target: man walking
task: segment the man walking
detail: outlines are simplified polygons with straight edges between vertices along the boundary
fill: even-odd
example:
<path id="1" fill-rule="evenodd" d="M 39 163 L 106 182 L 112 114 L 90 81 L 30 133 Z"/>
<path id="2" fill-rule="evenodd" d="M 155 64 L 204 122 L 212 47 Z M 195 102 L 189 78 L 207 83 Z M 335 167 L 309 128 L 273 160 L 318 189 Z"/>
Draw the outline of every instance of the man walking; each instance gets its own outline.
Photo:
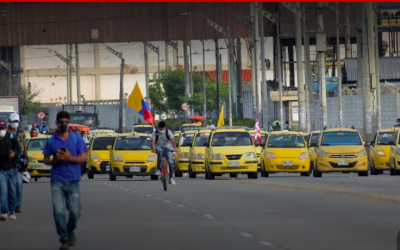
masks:
<path id="1" fill-rule="evenodd" d="M 85 160 L 85 155 L 87 148 L 81 136 L 79 136 L 73 131 L 68 129 L 70 118 L 69 112 L 62 111 L 57 114 L 56 121 L 57 129 L 54 135 L 47 142 L 43 152 L 44 156 L 44 164 L 53 166 L 51 172 L 51 187 L 53 206 L 53 211 L 57 232 L 61 245 L 60 250 L 68 250 L 70 246 L 74 246 L 76 242 L 74 231 L 76 229 L 80 214 L 81 205 L 80 200 L 80 191 L 79 182 L 81 178 L 81 165 Z M 68 224 L 66 220 L 66 210 L 70 211 L 69 212 Z M 49 159 L 52 155 L 53 159 Z"/>
<path id="2" fill-rule="evenodd" d="M 16 140 L 17 141 L 21 151 L 16 153 L 18 153 L 23 152 L 26 156 L 26 140 L 25 131 L 23 131 L 23 129 L 19 127 L 20 118 L 18 114 L 16 113 L 12 113 L 9 118 L 9 121 L 8 132 L 10 135 L 10 139 L 14 141 Z M 16 193 L 16 202 L 15 207 L 16 205 L 15 212 L 17 213 L 21 213 L 21 209 L 23 193 L 23 176 L 22 172 L 26 170 L 20 169 L 19 168 L 17 172 Z M 18 157 L 18 155 L 15 156 Z"/>
<path id="3" fill-rule="evenodd" d="M 17 171 L 14 159 L 16 156 L 16 151 L 20 149 L 18 143 L 19 142 L 15 143 L 10 139 L 10 135 L 7 131 L 5 121 L 0 121 L 0 202 L 1 210 L 0 221 L 4 221 L 8 219 L 16 220 L 15 210 L 16 198 L 16 193 Z"/>
<path id="4" fill-rule="evenodd" d="M 161 175 L 161 165 L 163 157 L 165 156 L 169 166 L 169 172 L 170 176 L 169 183 L 173 185 L 177 185 L 173 177 L 173 152 L 176 152 L 176 146 L 173 133 L 166 127 L 166 123 L 164 121 L 160 121 L 157 129 L 153 132 L 152 137 L 152 152 L 157 153 L 157 170 L 156 175 Z"/>

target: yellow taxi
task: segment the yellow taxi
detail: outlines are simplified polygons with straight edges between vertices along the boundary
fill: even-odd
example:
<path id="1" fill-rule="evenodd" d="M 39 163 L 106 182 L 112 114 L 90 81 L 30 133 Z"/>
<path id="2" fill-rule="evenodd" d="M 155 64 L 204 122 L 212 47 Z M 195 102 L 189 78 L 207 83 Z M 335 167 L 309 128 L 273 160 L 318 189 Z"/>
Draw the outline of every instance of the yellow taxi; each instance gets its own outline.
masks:
<path id="1" fill-rule="evenodd" d="M 389 155 L 390 169 L 390 175 L 400 175 L 400 144 L 399 140 L 400 140 L 399 134 L 400 136 L 399 130 L 400 129 L 396 128 L 396 133 L 394 139 L 394 141 L 390 141 L 389 144 L 391 147 Z"/>
<path id="2" fill-rule="evenodd" d="M 377 175 L 382 174 L 384 170 L 390 170 L 390 161 L 389 157 L 391 146 L 394 144 L 396 132 L 397 130 L 394 128 L 390 129 L 385 129 L 377 131 L 371 144 L 369 151 L 369 159 L 370 175 Z"/>
<path id="3" fill-rule="evenodd" d="M 315 160 L 317 155 L 314 148 L 318 146 L 318 142 L 319 138 L 321 132 L 319 131 L 312 131 L 308 137 L 307 146 L 308 144 L 309 153 L 311 160 L 310 166 L 311 172 L 312 172 L 314 168 L 313 164 Z"/>
<path id="4" fill-rule="evenodd" d="M 49 137 L 50 136 L 45 136 L 47 137 L 33 138 L 29 139 L 27 143 L 27 149 L 28 167 L 27 169 L 33 179 L 34 178 L 37 182 L 38 178 L 45 177 L 49 177 L 51 176 L 51 172 L 52 166 L 46 165 L 44 164 L 43 159 L 44 159 L 43 150 Z"/>
<path id="5" fill-rule="evenodd" d="M 322 177 L 322 173 L 327 172 L 357 172 L 359 176 L 368 176 L 368 157 L 365 145 L 358 131 L 354 127 L 346 128 L 340 127 L 342 128 L 325 128 L 321 133 L 318 144 L 315 150 L 317 154 L 314 163 L 313 177 Z"/>
<path id="6" fill-rule="evenodd" d="M 152 134 L 154 130 L 154 127 L 152 125 L 148 124 L 135 124 L 133 128 L 133 131 L 131 132 L 139 133 L 148 134 Z"/>
<path id="7" fill-rule="evenodd" d="M 247 174 L 249 179 L 258 179 L 257 165 L 258 165 L 256 150 L 254 143 L 247 129 L 231 127 L 222 127 L 214 129 L 210 136 L 209 142 L 206 148 L 206 152 L 205 173 L 206 179 L 215 179 L 215 176 L 220 176 L 224 174 L 230 174 L 231 177 L 237 177 L 237 174 Z"/>
<path id="8" fill-rule="evenodd" d="M 188 172 L 189 162 L 190 150 L 192 143 L 192 141 L 194 137 L 197 132 L 196 130 L 187 130 L 189 131 L 182 132 L 179 136 L 177 146 L 177 152 L 174 154 L 175 174 L 176 177 L 182 177 L 184 172 Z"/>
<path id="9" fill-rule="evenodd" d="M 188 170 L 189 174 L 189 178 L 196 178 L 197 173 L 204 173 L 205 171 L 205 157 L 206 145 L 207 147 L 209 137 L 211 133 L 211 130 L 207 129 L 203 129 L 205 130 L 199 130 L 195 135 L 193 139 L 192 145 L 190 149 L 189 164 L 189 168 Z"/>
<path id="10" fill-rule="evenodd" d="M 178 147 L 179 137 L 181 133 L 180 131 L 174 131 L 173 135 L 174 133 L 174 139 L 176 146 L 177 147 Z"/>
<path id="11" fill-rule="evenodd" d="M 113 145 L 116 135 L 114 134 L 101 134 L 92 138 L 89 146 L 88 159 L 87 163 L 88 167 L 87 175 L 89 179 L 93 179 L 95 174 L 107 174 L 110 170 L 110 164 L 109 160 L 110 156 L 109 149 L 108 151 L 106 146 Z"/>
<path id="12" fill-rule="evenodd" d="M 91 130 L 87 133 L 88 135 L 89 140 L 95 137 L 102 135 L 114 135 L 116 134 L 114 130 L 104 129 L 97 129 L 95 130 Z"/>
<path id="13" fill-rule="evenodd" d="M 151 151 L 151 134 L 129 133 L 125 133 L 123 134 L 119 134 L 115 139 L 113 144 L 106 147 L 110 152 L 110 168 L 109 177 L 110 181 L 115 181 L 117 176 L 124 176 L 131 179 L 134 176 L 151 176 L 151 180 L 158 180 L 158 176 L 155 174 L 157 166 L 157 155 Z"/>
<path id="14" fill-rule="evenodd" d="M 194 131 L 199 129 L 203 126 L 201 124 L 193 123 L 189 123 L 181 125 L 181 130 L 182 132 L 187 131 Z"/>
<path id="15" fill-rule="evenodd" d="M 268 177 L 269 173 L 288 172 L 292 172 L 299 173 L 303 176 L 310 176 L 310 157 L 305 140 L 301 133 L 292 131 L 283 131 L 281 132 L 277 131 L 275 132 L 271 132 L 265 145 L 265 147 L 261 162 L 261 177 Z"/>
<path id="16" fill-rule="evenodd" d="M 255 147 L 256 145 L 256 150 L 258 163 L 258 167 L 260 170 L 261 162 L 261 154 L 262 156 L 264 146 L 266 141 L 268 137 L 268 132 L 264 131 L 266 130 L 262 130 L 260 131 L 261 137 L 261 145 L 259 140 L 254 139 L 254 129 L 250 129 L 249 132 L 254 141 Z"/>

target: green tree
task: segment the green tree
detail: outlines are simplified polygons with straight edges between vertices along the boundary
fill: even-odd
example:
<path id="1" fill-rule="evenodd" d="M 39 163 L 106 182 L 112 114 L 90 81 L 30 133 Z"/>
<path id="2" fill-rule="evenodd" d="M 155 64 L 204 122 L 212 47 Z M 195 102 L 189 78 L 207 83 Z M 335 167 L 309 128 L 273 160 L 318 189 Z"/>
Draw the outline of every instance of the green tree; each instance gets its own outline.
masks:
<path id="1" fill-rule="evenodd" d="M 156 82 L 155 82 L 149 86 L 149 99 L 150 97 L 152 107 L 151 107 L 154 114 L 158 114 L 160 115 L 168 111 L 168 108 L 165 99 L 165 94 L 159 81 L 158 81 Z"/>
<path id="2" fill-rule="evenodd" d="M 12 90 L 11 92 L 12 96 L 18 96 L 19 98 L 20 112 L 22 115 L 27 115 L 41 111 L 41 104 L 39 101 L 35 100 L 38 96 L 39 95 L 39 91 L 34 90 L 30 90 L 24 87 L 19 85 L 19 82 L 15 81 L 12 81 L 11 86 L 12 84 Z M 0 96 L 9 96 L 9 89 L 10 85 L 9 82 L 9 78 L 4 75 L 0 75 Z"/>
<path id="3" fill-rule="evenodd" d="M 165 95 L 165 108 L 171 112 L 176 113 L 180 111 L 182 103 L 187 102 L 195 112 L 202 113 L 203 111 L 203 80 L 202 75 L 194 73 L 193 77 L 194 93 L 189 99 L 185 95 L 185 89 L 184 72 L 180 69 L 174 69 L 168 68 L 162 71 L 159 75 L 154 75 L 151 81 L 153 85 L 152 91 L 158 92 L 158 94 L 152 93 L 154 94 L 148 93 L 155 98 Z M 217 93 L 216 88 L 216 84 L 212 79 L 207 77 L 206 80 L 207 110 L 212 111 L 216 109 L 216 99 Z M 228 87 L 223 84 L 220 84 L 220 100 L 226 100 L 228 96 Z M 163 89 L 157 88 L 157 84 L 161 84 Z"/>

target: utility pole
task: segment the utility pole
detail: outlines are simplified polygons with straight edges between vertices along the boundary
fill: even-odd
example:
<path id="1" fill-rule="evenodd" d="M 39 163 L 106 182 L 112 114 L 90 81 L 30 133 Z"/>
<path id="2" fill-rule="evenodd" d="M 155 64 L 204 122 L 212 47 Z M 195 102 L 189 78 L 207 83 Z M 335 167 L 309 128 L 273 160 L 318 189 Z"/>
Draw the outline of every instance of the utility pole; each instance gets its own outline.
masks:
<path id="1" fill-rule="evenodd" d="M 257 97 L 256 95 L 257 105 L 257 118 L 261 120 L 261 106 L 262 108 L 261 99 L 261 90 L 260 81 L 261 77 L 260 75 L 260 71 L 258 67 L 258 62 L 259 54 L 258 49 L 260 46 L 259 33 L 259 23 L 258 12 L 254 10 L 254 20 L 253 18 L 254 26 L 254 30 L 255 34 L 254 39 L 254 52 L 255 54 L 254 59 L 254 63 L 256 79 L 256 91 Z"/>
<path id="2" fill-rule="evenodd" d="M 296 48 L 297 73 L 298 95 L 298 103 L 299 125 L 299 132 L 306 132 L 306 110 L 305 106 L 306 101 L 305 98 L 304 77 L 303 54 L 302 48 L 301 29 L 302 23 L 301 19 L 302 17 L 302 13 L 300 9 L 300 4 L 296 3 L 295 7 L 299 10 L 295 16 L 295 36 Z"/>
<path id="3" fill-rule="evenodd" d="M 80 70 L 79 57 L 78 44 L 75 44 L 76 64 L 76 72 L 77 90 L 77 104 L 80 105 L 81 103 L 81 92 L 80 75 Z"/>
<path id="4" fill-rule="evenodd" d="M 219 105 L 219 54 L 218 39 L 214 39 L 215 46 L 215 50 L 216 68 L 216 84 L 217 98 L 216 102 L 217 108 L 217 115 L 219 115 L 219 110 L 220 112 Z"/>
<path id="5" fill-rule="evenodd" d="M 229 31 L 229 27 L 230 26 L 226 27 L 225 31 L 228 42 L 228 49 L 227 47 L 228 53 L 228 59 L 227 64 L 228 62 L 229 83 L 229 95 L 228 99 L 229 105 L 229 126 L 232 126 L 232 109 L 233 109 L 232 105 L 232 101 L 233 93 L 232 92 L 234 80 L 233 82 L 233 77 L 232 60 L 233 62 L 232 52 L 233 48 L 232 43 L 232 39 L 230 38 Z"/>
<path id="6" fill-rule="evenodd" d="M 380 130 L 381 128 L 381 100 L 380 79 L 380 64 L 379 49 L 378 28 L 377 9 L 377 5 L 376 3 L 374 4 L 375 10 L 374 14 L 375 22 L 374 21 L 375 29 L 375 60 L 376 80 L 376 101 L 377 105 L 376 124 L 376 130 Z"/>
<path id="7" fill-rule="evenodd" d="M 70 97 L 71 103 L 73 103 L 72 86 L 72 69 L 73 71 L 72 62 L 72 54 L 73 48 L 71 43 L 69 46 L 69 60 L 70 64 L 69 71 L 70 87 Z"/>
<path id="8" fill-rule="evenodd" d="M 189 65 L 190 73 L 189 71 L 190 81 L 190 93 L 192 97 L 194 91 L 193 74 L 192 56 L 192 50 L 191 41 L 187 41 L 187 42 L 189 46 Z M 192 110 L 192 115 L 193 113 L 193 108 Z"/>
<path id="9" fill-rule="evenodd" d="M 363 87 L 362 86 L 363 72 L 362 57 L 363 59 L 362 48 L 362 21 L 362 13 L 363 15 L 362 7 L 362 3 L 357 3 L 358 7 L 356 8 L 357 24 L 356 30 L 357 48 L 357 83 L 356 87 L 359 88 Z"/>
<path id="10" fill-rule="evenodd" d="M 257 76 L 256 57 L 257 57 L 256 52 L 255 42 L 256 40 L 255 28 L 254 23 L 255 25 L 254 19 L 252 23 L 251 36 L 252 40 L 251 51 L 251 59 L 252 57 L 251 68 L 252 88 L 252 94 L 253 114 L 253 119 L 257 119 L 258 118 L 257 107 L 257 96 L 258 98 L 257 91 Z M 250 15 L 253 19 L 255 13 L 254 8 L 254 4 L 250 3 Z"/>
<path id="11" fill-rule="evenodd" d="M 165 69 L 167 69 L 169 65 L 169 47 L 167 41 L 165 41 Z"/>
<path id="12" fill-rule="evenodd" d="M 280 27 L 279 14 L 280 13 L 276 12 L 276 16 L 277 34 L 277 49 L 278 57 L 277 55 L 278 61 L 278 66 L 277 64 L 278 70 L 278 76 L 277 78 L 279 86 L 279 113 L 280 117 L 281 131 L 283 130 L 284 119 L 283 118 L 283 99 L 282 80 L 282 59 L 281 48 Z"/>
<path id="13" fill-rule="evenodd" d="M 191 95 L 190 83 L 189 76 L 189 66 L 187 48 L 187 41 L 185 40 L 183 41 L 184 59 L 184 70 L 185 88 L 185 94 L 188 99 Z M 186 116 L 189 116 L 189 110 L 186 111 Z"/>
<path id="14" fill-rule="evenodd" d="M 8 61 L 8 54 L 7 52 L 6 58 L 7 62 L 2 61 L 1 59 L 0 61 L 0 65 L 7 69 L 9 73 L 8 76 L 9 74 L 9 96 L 12 96 L 12 83 L 11 79 L 12 71 L 11 63 L 9 62 Z"/>
<path id="15" fill-rule="evenodd" d="M 322 111 L 322 117 L 321 122 L 323 127 L 327 126 L 327 122 L 326 89 L 326 77 L 325 73 L 326 61 L 325 63 L 326 57 L 326 34 L 324 33 L 323 14 L 323 3 L 317 3 L 318 6 L 317 11 L 317 47 L 318 57 L 319 71 L 318 69 L 319 74 L 319 78 L 320 88 L 319 87 L 320 95 L 320 107 Z"/>
<path id="16" fill-rule="evenodd" d="M 352 57 L 351 44 L 350 38 L 351 34 L 350 25 L 349 17 L 350 13 L 350 6 L 348 2 L 346 4 L 346 38 L 346 48 L 345 46 L 346 52 L 346 58 L 350 58 Z"/>
<path id="17" fill-rule="evenodd" d="M 205 68 L 205 40 L 201 40 L 202 44 L 203 60 L 203 112 L 204 120 L 207 121 L 207 109 L 206 100 L 207 102 L 206 93 L 206 85 Z"/>
<path id="18" fill-rule="evenodd" d="M 243 96 L 242 83 L 242 66 L 241 47 L 241 38 L 236 38 L 236 44 L 237 54 L 236 52 L 237 58 L 236 70 L 237 80 L 237 100 L 238 112 L 238 116 L 239 118 L 243 118 L 243 99 L 242 94 Z"/>
<path id="19" fill-rule="evenodd" d="M 372 16 L 372 3 L 363 3 L 362 6 L 363 15 L 362 16 L 362 42 L 363 64 L 363 83 L 364 105 L 364 122 L 363 126 L 364 134 L 364 141 L 370 141 L 373 135 L 372 120 L 372 94 L 371 81 L 372 79 L 371 70 L 375 68 L 369 66 L 374 63 L 374 56 L 375 52 L 371 42 L 371 34 L 373 27 L 370 27 L 372 20 L 369 19 L 373 18 Z"/>
<path id="20" fill-rule="evenodd" d="M 70 62 L 68 58 L 69 58 L 69 49 L 67 44 L 66 46 L 66 57 L 64 57 L 60 55 L 56 52 L 56 56 L 60 58 L 62 60 L 67 64 L 66 67 L 67 86 L 67 104 L 72 104 L 71 96 L 72 96 L 71 92 L 72 92 L 71 84 L 70 67 Z"/>
<path id="21" fill-rule="evenodd" d="M 179 63 L 178 54 L 178 42 L 176 42 L 176 43 L 169 40 L 167 40 L 166 43 L 167 44 L 173 48 L 174 49 L 173 52 L 173 61 L 176 68 L 178 68 Z M 168 45 L 166 48 L 166 52 L 168 47 Z M 166 54 L 167 56 L 167 51 Z"/>
<path id="22" fill-rule="evenodd" d="M 343 127 L 343 112 L 342 93 L 342 74 L 340 62 L 341 62 L 340 57 L 340 41 L 339 22 L 339 4 L 337 3 L 335 4 L 336 16 L 336 51 L 337 67 L 338 87 L 338 92 L 339 112 L 339 125 Z"/>
<path id="23" fill-rule="evenodd" d="M 125 60 L 123 56 L 122 52 L 118 52 L 110 47 L 104 44 L 107 48 L 107 50 L 121 59 L 120 72 L 120 82 L 119 109 L 119 128 L 122 133 L 125 133 L 126 131 L 125 121 L 126 117 L 125 110 L 125 106 L 124 87 L 124 76 Z"/>
<path id="24" fill-rule="evenodd" d="M 149 105 L 150 107 L 151 105 L 150 101 L 151 102 L 149 98 L 149 71 L 148 54 L 148 49 L 146 44 L 144 43 L 143 42 L 144 47 L 144 51 L 145 69 L 145 75 L 146 93 L 146 100 Z"/>
<path id="25" fill-rule="evenodd" d="M 265 59 L 264 28 L 264 19 L 263 15 L 259 15 L 260 29 L 260 40 L 261 62 L 261 87 L 262 99 L 261 97 L 262 103 L 262 128 L 267 129 L 268 129 L 268 102 L 267 104 L 268 97 L 266 81 L 266 66 Z M 259 3 L 258 3 L 260 8 L 264 7 L 262 2 L 261 2 Z"/>
<path id="26" fill-rule="evenodd" d="M 315 127 L 315 123 L 314 121 L 314 126 L 311 126 L 311 121 L 310 106 L 313 102 L 313 87 L 311 84 L 311 70 L 309 41 L 308 24 L 308 22 L 306 10 L 304 5 L 302 10 L 303 16 L 303 30 L 304 46 L 304 50 L 305 56 L 304 54 L 305 64 L 304 70 L 305 74 L 305 94 L 306 104 L 305 102 L 306 108 L 306 129 L 308 133 L 312 131 L 313 127 Z"/>

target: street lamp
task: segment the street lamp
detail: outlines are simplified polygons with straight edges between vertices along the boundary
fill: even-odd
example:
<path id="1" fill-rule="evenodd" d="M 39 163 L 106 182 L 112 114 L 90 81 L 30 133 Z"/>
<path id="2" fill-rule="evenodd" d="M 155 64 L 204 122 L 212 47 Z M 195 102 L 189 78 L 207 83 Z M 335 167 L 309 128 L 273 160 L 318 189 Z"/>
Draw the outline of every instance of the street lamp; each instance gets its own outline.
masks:
<path id="1" fill-rule="evenodd" d="M 227 49 L 228 47 L 228 61 L 229 81 L 229 126 L 232 126 L 232 89 L 233 82 L 232 80 L 233 76 L 232 72 L 231 51 L 232 47 L 231 44 L 231 40 L 229 36 L 229 27 L 224 28 L 218 24 L 206 17 L 202 15 L 195 13 L 183 12 L 183 13 L 178 14 L 182 16 L 187 15 L 195 15 L 207 20 L 207 24 L 209 25 L 222 34 L 227 38 L 228 42 Z M 218 91 L 217 93 L 217 97 L 219 95 Z"/>

